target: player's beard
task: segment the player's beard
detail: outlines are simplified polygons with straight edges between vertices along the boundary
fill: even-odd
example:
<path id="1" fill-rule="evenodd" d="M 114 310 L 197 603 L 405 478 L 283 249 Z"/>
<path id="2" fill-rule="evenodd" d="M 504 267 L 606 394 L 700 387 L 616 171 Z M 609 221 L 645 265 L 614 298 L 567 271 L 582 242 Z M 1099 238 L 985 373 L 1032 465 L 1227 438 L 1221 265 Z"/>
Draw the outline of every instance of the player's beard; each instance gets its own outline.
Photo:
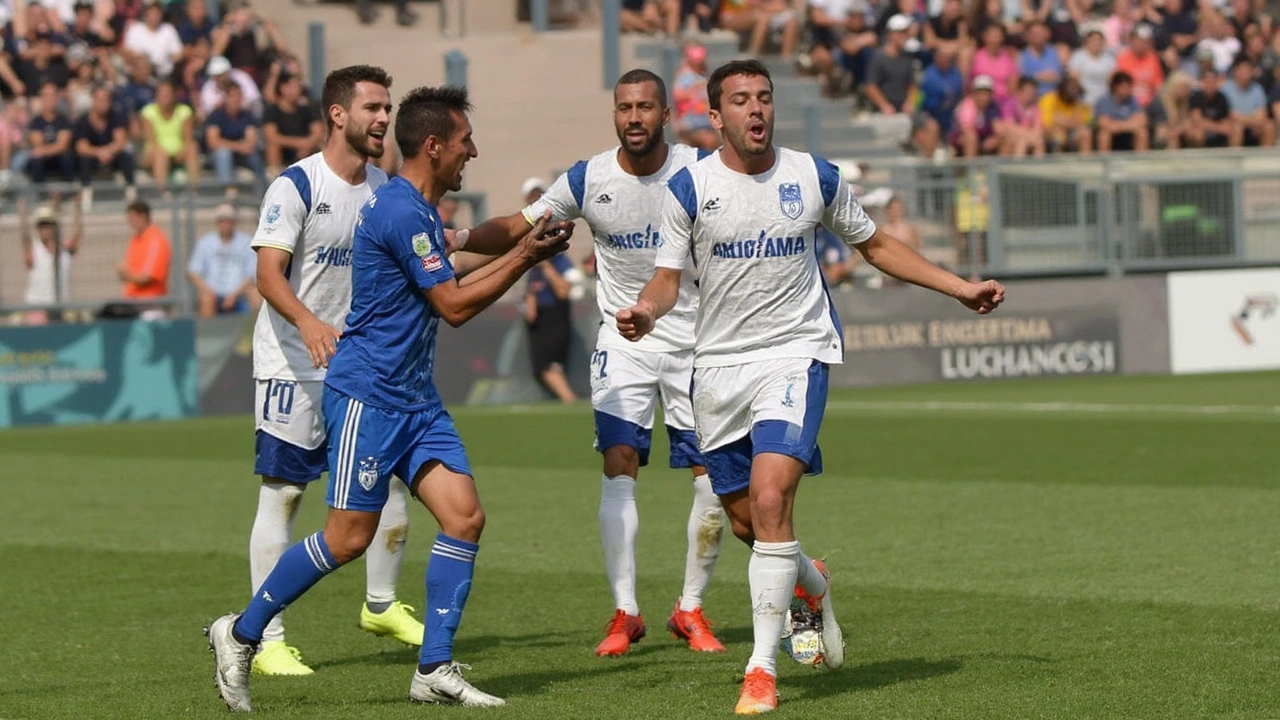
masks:
<path id="1" fill-rule="evenodd" d="M 632 127 L 626 127 L 618 135 L 622 148 L 627 154 L 633 158 L 639 158 L 647 156 L 655 150 L 661 143 L 664 139 L 661 127 L 656 132 L 650 132 L 647 128 L 641 127 L 639 129 L 645 130 L 647 134 L 647 138 L 643 144 L 637 148 L 632 146 L 626 135 L 627 131 L 637 129 Z"/>
<path id="2" fill-rule="evenodd" d="M 359 128 L 349 125 L 344 131 L 345 140 L 355 150 L 368 158 L 381 158 L 385 149 L 385 138 L 382 145 L 377 147 L 373 146 L 369 133 L 369 127 Z"/>

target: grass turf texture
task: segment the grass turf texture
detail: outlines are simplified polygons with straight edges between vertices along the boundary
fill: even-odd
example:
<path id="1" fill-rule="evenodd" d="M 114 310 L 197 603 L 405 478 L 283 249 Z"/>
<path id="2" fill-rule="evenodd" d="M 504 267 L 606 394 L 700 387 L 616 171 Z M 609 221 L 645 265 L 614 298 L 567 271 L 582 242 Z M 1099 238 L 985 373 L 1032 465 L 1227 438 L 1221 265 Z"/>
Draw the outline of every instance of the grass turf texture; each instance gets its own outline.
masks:
<path id="1" fill-rule="evenodd" d="M 780 659 L 781 718 L 1259 718 L 1280 716 L 1278 589 L 1280 373 L 1227 376 L 1081 379 L 834 392 L 822 435 L 827 474 L 804 481 L 795 515 L 805 549 L 828 558 L 848 647 L 843 671 L 823 674 Z M 200 627 L 216 615 L 243 606 L 248 592 L 246 545 L 257 497 L 248 417 L 175 423 L 14 430 L 0 433 L 5 496 L 0 527 L 0 601 L 6 609 L 0 667 L 0 719 L 224 717 Z M 745 546 L 728 538 L 705 605 L 729 651 L 726 655 L 695 655 L 667 635 L 663 626 L 681 585 L 689 492 L 685 473 L 665 469 L 665 452 L 657 451 L 640 484 L 639 595 L 650 635 L 624 658 L 601 660 L 591 654 L 612 608 L 595 524 L 600 475 L 588 407 L 456 410 L 490 516 L 456 653 L 479 688 L 507 697 L 508 708 L 481 713 L 494 718 L 699 718 L 730 715 L 751 641 Z M 413 706 L 405 699 L 416 652 L 357 630 L 365 567 L 360 561 L 325 580 L 285 614 L 288 636 L 318 673 L 310 678 L 254 678 L 255 712 L 271 718 L 401 718 L 478 714 L 474 711 Z M 421 577 L 435 527 L 424 511 L 414 510 L 400 597 L 421 609 Z M 305 498 L 294 538 L 321 526 L 324 488 L 317 486 Z"/>

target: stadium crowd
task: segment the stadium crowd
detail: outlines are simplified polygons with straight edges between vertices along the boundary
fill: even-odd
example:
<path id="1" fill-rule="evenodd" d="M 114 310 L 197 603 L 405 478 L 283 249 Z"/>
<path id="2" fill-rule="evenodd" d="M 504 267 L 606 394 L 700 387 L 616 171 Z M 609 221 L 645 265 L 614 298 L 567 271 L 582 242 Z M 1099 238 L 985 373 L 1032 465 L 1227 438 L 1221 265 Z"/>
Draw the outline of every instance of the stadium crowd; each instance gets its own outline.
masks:
<path id="1" fill-rule="evenodd" d="M 795 59 L 800 70 L 820 77 L 828 97 L 851 96 L 859 111 L 911 118 L 910 144 L 924 156 L 1041 155 L 1050 152 L 1100 152 L 1157 148 L 1274 146 L 1280 110 L 1280 42 L 1264 0 L 1064 0 L 722 0 L 624 0 L 623 30 L 677 36 L 684 30 L 705 32 L 717 28 L 740 33 L 747 51 L 756 55 L 776 52 Z M 697 103 L 698 78 L 705 78 L 705 53 L 694 43 L 686 47 L 686 62 L 675 82 L 678 127 L 686 140 L 701 146 L 711 142 L 704 104 Z"/>
<path id="2" fill-rule="evenodd" d="M 212 17 L 208 0 L 12 0 L 0 4 L 4 40 L 0 58 L 0 185 L 10 184 L 20 172 L 33 183 L 74 182 L 86 187 L 95 179 L 112 176 L 126 185 L 128 199 L 134 199 L 141 170 L 163 196 L 172 182 L 196 183 L 202 174 L 211 174 L 224 184 L 234 182 L 238 168 L 259 184 L 295 160 L 319 149 L 323 131 L 318 109 L 303 84 L 299 60 L 286 45 L 272 20 L 256 12 L 246 0 L 223 1 L 221 17 Z M 84 203 L 90 202 L 91 192 L 82 193 Z"/>

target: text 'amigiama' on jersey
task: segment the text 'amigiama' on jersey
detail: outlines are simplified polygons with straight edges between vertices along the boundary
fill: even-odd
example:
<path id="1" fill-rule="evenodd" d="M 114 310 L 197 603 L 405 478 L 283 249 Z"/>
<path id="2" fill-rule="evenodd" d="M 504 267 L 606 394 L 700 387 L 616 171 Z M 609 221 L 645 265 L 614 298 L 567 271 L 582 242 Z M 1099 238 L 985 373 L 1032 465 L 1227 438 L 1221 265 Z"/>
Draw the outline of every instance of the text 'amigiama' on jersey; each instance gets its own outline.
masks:
<path id="1" fill-rule="evenodd" d="M 806 252 L 807 244 L 804 236 L 790 237 L 769 237 L 762 230 L 758 239 L 714 243 L 712 251 L 713 257 L 730 259 L 767 258 L 797 255 Z"/>
<path id="2" fill-rule="evenodd" d="M 643 231 L 619 234 L 607 234 L 608 244 L 613 248 L 626 250 L 631 249 L 641 249 L 661 247 L 662 243 L 659 231 L 650 224 Z"/>

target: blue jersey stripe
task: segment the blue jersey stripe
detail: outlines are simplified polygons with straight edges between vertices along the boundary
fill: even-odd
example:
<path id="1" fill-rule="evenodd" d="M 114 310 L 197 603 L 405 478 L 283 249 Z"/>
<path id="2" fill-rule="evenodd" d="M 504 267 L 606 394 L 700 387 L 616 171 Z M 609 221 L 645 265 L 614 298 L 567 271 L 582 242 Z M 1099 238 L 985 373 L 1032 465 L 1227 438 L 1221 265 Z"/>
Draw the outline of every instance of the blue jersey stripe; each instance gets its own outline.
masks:
<path id="1" fill-rule="evenodd" d="M 829 161 L 813 155 L 823 200 L 824 207 L 829 207 L 835 199 L 841 179 L 839 169 Z"/>
<path id="2" fill-rule="evenodd" d="M 685 167 L 678 172 L 668 181 L 668 188 L 680 203 L 692 223 L 696 220 L 697 212 L 697 201 L 696 192 L 689 169 Z"/>
<path id="3" fill-rule="evenodd" d="M 305 172 L 301 167 L 295 165 L 290 167 L 283 171 L 282 175 L 289 179 L 293 183 L 301 198 L 304 204 L 305 210 L 309 215 L 312 205 L 312 191 L 310 181 Z"/>
<path id="4" fill-rule="evenodd" d="M 585 193 L 585 178 L 587 167 L 587 161 L 579 161 L 572 166 L 567 173 L 567 178 L 571 192 L 579 209 L 583 209 Z"/>

